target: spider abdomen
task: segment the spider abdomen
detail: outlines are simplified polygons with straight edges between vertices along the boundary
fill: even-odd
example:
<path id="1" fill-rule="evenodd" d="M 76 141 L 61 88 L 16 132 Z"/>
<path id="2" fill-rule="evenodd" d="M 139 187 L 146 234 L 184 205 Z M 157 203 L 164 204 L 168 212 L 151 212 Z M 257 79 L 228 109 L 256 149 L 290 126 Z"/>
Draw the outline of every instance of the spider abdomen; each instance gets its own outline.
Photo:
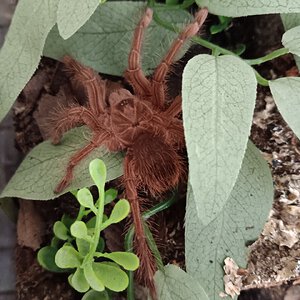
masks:
<path id="1" fill-rule="evenodd" d="M 137 177 L 141 187 L 145 188 L 153 195 L 159 194 L 177 185 L 180 178 L 183 172 L 182 159 L 172 146 L 164 142 L 164 141 L 160 136 L 145 132 L 137 137 L 134 144 L 128 150 L 127 155 L 131 156 L 135 176 Z"/>

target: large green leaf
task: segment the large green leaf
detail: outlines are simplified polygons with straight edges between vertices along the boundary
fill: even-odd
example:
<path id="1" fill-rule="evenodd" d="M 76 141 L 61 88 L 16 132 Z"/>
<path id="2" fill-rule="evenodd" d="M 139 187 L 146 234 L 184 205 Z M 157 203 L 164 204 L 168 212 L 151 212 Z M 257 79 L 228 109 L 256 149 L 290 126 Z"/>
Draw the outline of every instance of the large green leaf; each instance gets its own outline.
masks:
<path id="1" fill-rule="evenodd" d="M 299 139 L 300 137 L 300 97 L 299 99 L 300 91 L 300 77 L 288 77 L 286 78 L 282 78 L 269 82 L 270 88 L 276 104 L 281 114 L 285 120 L 297 136 Z"/>
<path id="2" fill-rule="evenodd" d="M 199 6 L 208 8 L 210 13 L 223 16 L 234 17 L 253 15 L 269 14 L 274 13 L 291 13 L 300 12 L 300 5 L 298 0 L 285 0 L 281 1 L 269 0 L 210 0 L 196 0 L 196 2 Z"/>
<path id="3" fill-rule="evenodd" d="M 84 25 L 94 12 L 100 3 L 99 0 L 82 0 L 78 1 L 70 0 L 60 0 L 58 7 L 57 16 L 57 22 L 60 35 L 65 39 L 67 39 L 71 36 L 83 25 Z"/>
<path id="4" fill-rule="evenodd" d="M 247 242 L 251 241 L 257 238 L 261 230 L 271 208 L 273 197 L 273 191 L 272 178 L 267 164 L 263 159 L 260 153 L 253 144 L 249 142 L 245 157 L 236 183 L 224 208 L 209 224 L 204 225 L 201 219 L 197 214 L 195 209 L 196 201 L 191 187 L 189 188 L 186 217 L 185 248 L 187 272 L 199 281 L 212 300 L 219 299 L 219 292 L 224 291 L 223 282 L 223 267 L 225 257 L 231 257 L 240 267 L 245 267 L 247 256 Z"/>
<path id="5" fill-rule="evenodd" d="M 194 279 L 194 278 L 178 267 L 174 265 L 168 265 L 164 267 L 164 272 L 160 271 L 157 271 L 154 278 L 158 297 L 158 300 L 209 300 L 207 295 L 201 286 L 199 282 Z"/>
<path id="6" fill-rule="evenodd" d="M 251 67 L 237 57 L 231 56 L 216 57 L 208 55 L 198 55 L 189 61 L 183 73 L 183 87 L 182 91 L 183 101 L 183 117 L 189 162 L 189 176 L 196 198 L 196 208 L 203 223 L 206 224 L 216 217 L 223 207 L 236 181 L 246 148 L 251 126 L 256 96 L 256 81 L 254 73 Z"/>
<path id="7" fill-rule="evenodd" d="M 18 4 L 3 47 L 0 52 L 0 121 L 5 116 L 20 92 L 33 74 L 39 62 L 47 35 L 56 22 L 56 13 L 59 0 L 21 0 Z"/>
<path id="8" fill-rule="evenodd" d="M 282 14 L 281 16 L 283 23 L 284 27 L 286 31 L 292 28 L 300 25 L 300 13 L 292 13 L 290 14 Z M 300 57 L 299 57 L 296 55 L 294 55 L 296 63 L 299 69 L 300 65 Z"/>
<path id="9" fill-rule="evenodd" d="M 300 26 L 297 26 L 285 32 L 282 38 L 282 43 L 290 52 L 299 56 L 300 56 Z"/>
<path id="10" fill-rule="evenodd" d="M 53 145 L 48 141 L 43 142 L 34 148 L 26 157 L 2 193 L 0 197 L 18 197 L 35 200 L 46 200 L 56 198 L 59 194 L 54 194 L 53 191 L 59 182 L 63 177 L 68 162 L 71 156 L 88 143 L 90 134 L 89 130 L 85 126 L 73 129 L 64 135 L 61 145 Z M 89 163 L 93 158 L 100 158 L 105 162 L 107 169 L 107 181 L 114 179 L 122 175 L 123 171 L 122 164 L 123 156 L 119 153 L 111 153 L 103 148 L 97 148 L 89 155 L 84 159 L 75 167 L 74 178 L 71 183 L 61 194 L 85 187 L 90 186 L 94 184 L 88 171 Z"/>
<path id="11" fill-rule="evenodd" d="M 100 72 L 115 75 L 122 75 L 127 67 L 128 56 L 132 41 L 133 33 L 145 8 L 145 2 L 121 2 L 116 1 L 112 2 L 108 2 L 100 6 L 92 16 L 72 37 L 67 40 L 62 40 L 56 27 L 52 30 L 48 37 L 44 51 L 45 55 L 56 59 L 60 59 L 66 54 L 70 55 L 82 63 L 91 67 Z M 146 72 L 151 73 L 153 69 L 158 63 L 164 53 L 169 47 L 172 40 L 176 34 L 158 25 L 153 21 L 147 31 L 146 36 L 147 42 L 142 55 L 143 67 Z M 180 27 L 188 20 L 189 16 L 185 11 L 161 11 L 160 17 L 169 21 Z"/>

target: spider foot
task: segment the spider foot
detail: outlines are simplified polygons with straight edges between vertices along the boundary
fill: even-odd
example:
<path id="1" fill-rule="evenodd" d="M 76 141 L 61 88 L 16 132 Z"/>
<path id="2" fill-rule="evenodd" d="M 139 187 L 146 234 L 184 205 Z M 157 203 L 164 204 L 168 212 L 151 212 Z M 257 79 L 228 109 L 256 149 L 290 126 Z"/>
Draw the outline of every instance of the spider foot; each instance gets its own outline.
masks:
<path id="1" fill-rule="evenodd" d="M 66 176 L 65 176 L 56 187 L 54 191 L 55 194 L 59 194 L 60 193 L 69 185 L 70 181 L 70 179 Z"/>

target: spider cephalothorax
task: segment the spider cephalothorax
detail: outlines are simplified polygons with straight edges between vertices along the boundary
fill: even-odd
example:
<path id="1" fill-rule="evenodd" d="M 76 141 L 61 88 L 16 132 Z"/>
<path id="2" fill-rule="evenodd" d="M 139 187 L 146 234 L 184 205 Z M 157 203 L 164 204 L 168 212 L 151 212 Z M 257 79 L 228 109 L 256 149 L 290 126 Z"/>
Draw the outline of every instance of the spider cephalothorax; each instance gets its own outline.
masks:
<path id="1" fill-rule="evenodd" d="M 133 90 L 133 94 L 122 87 L 110 92 L 106 87 L 106 82 L 91 69 L 83 66 L 68 56 L 63 59 L 74 83 L 84 87 L 88 98 L 87 106 L 73 105 L 60 111 L 51 134 L 53 143 L 58 143 L 63 133 L 71 128 L 85 123 L 93 132 L 92 140 L 72 157 L 69 162 L 64 177 L 56 188 L 56 192 L 60 192 L 69 184 L 72 179 L 73 170 L 77 163 L 97 147 L 106 146 L 109 151 L 125 151 L 123 182 L 127 199 L 130 201 L 135 231 L 135 248 L 141 261 L 140 276 L 147 286 L 154 290 L 153 277 L 155 270 L 155 261 L 147 244 L 142 223 L 138 190 L 145 190 L 154 196 L 176 186 L 183 172 L 182 160 L 178 152 L 184 145 L 184 136 L 182 122 L 178 116 L 181 111 L 181 96 L 176 97 L 172 102 L 166 93 L 165 81 L 171 65 L 183 44 L 186 40 L 197 33 L 207 16 L 207 10 L 203 9 L 197 13 L 194 21 L 185 28 L 178 36 L 150 79 L 146 78 L 141 68 L 140 55 L 142 44 L 143 35 L 152 18 L 152 9 L 147 9 L 136 29 L 134 35 L 133 42 L 128 61 L 128 68 L 125 73 L 125 77 Z M 166 100 L 172 104 L 167 105 Z"/>

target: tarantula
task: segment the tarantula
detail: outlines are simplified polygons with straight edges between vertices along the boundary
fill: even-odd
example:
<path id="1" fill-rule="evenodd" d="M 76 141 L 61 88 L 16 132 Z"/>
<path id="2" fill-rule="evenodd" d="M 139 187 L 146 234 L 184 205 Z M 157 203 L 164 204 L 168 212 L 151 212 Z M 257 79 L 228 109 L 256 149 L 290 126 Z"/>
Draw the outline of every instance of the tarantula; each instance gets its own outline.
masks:
<path id="1" fill-rule="evenodd" d="M 144 283 L 153 291 L 154 290 L 153 276 L 156 268 L 155 261 L 146 241 L 141 216 L 140 202 L 138 191 L 145 190 L 155 196 L 177 185 L 184 168 L 178 150 L 184 147 L 184 136 L 182 120 L 178 116 L 181 111 L 181 97 L 178 96 L 167 106 L 168 95 L 166 93 L 166 77 L 175 58 L 185 41 L 197 33 L 207 17 L 207 9 L 200 10 L 196 15 L 194 21 L 187 26 L 179 35 L 150 78 L 145 77 L 141 67 L 141 50 L 144 33 L 152 19 L 152 10 L 147 8 L 134 33 L 132 46 L 128 60 L 128 68 L 125 72 L 125 78 L 132 87 L 134 93 L 122 88 L 109 92 L 103 79 L 90 68 L 83 66 L 68 56 L 63 60 L 74 82 L 84 87 L 89 103 L 85 106 L 75 105 L 65 108 L 59 113 L 51 134 L 52 142 L 58 144 L 64 132 L 78 125 L 86 124 L 93 132 L 92 140 L 69 160 L 64 177 L 55 189 L 58 194 L 72 181 L 73 170 L 77 163 L 97 147 L 104 146 L 110 151 L 125 151 L 123 180 L 126 196 L 131 205 L 131 211 L 135 228 L 135 248 L 141 262 L 139 272 Z"/>

